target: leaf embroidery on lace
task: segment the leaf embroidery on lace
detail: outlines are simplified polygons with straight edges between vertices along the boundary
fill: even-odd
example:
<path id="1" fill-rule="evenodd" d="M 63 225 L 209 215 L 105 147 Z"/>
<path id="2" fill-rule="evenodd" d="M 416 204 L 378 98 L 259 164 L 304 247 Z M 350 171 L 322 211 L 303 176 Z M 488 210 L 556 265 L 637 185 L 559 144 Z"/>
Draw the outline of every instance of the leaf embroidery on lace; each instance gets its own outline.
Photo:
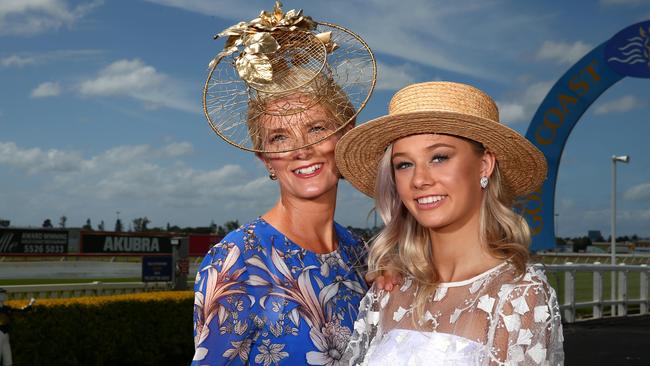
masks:
<path id="1" fill-rule="evenodd" d="M 511 303 L 514 309 L 514 311 L 522 315 L 524 315 L 530 310 L 524 296 L 521 296 L 511 301 Z"/>
<path id="2" fill-rule="evenodd" d="M 447 293 L 448 289 L 447 287 L 438 287 L 435 292 L 433 300 L 436 301 L 440 301 L 444 298 Z"/>
<path id="3" fill-rule="evenodd" d="M 534 318 L 535 322 L 544 322 L 550 317 L 548 305 L 539 305 L 541 306 L 536 306 L 534 309 Z"/>
<path id="4" fill-rule="evenodd" d="M 491 314 L 495 301 L 495 299 L 486 294 L 479 298 L 479 301 L 478 308 L 484 311 L 489 314 Z"/>

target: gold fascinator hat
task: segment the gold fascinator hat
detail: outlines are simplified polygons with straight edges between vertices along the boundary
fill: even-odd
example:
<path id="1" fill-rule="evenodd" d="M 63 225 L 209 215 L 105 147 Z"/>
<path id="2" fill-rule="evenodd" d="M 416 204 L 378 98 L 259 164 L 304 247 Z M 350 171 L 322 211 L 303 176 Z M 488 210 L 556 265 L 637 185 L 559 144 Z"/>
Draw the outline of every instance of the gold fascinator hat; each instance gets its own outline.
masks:
<path id="1" fill-rule="evenodd" d="M 282 11 L 280 2 L 276 2 L 273 12 L 262 11 L 259 17 L 248 22 L 240 22 L 219 33 L 215 38 L 226 38 L 224 49 L 210 62 L 208 76 L 203 89 L 203 101 L 204 113 L 212 129 L 228 143 L 245 150 L 260 153 L 286 152 L 299 149 L 319 142 L 342 130 L 355 119 L 369 99 L 376 82 L 376 62 L 370 49 L 359 36 L 339 25 L 316 21 L 296 10 Z"/>
<path id="2" fill-rule="evenodd" d="M 353 186 L 370 197 L 374 197 L 376 176 L 379 162 L 389 144 L 403 137 L 419 134 L 445 134 L 463 137 L 483 144 L 486 149 L 494 153 L 502 176 L 509 192 L 515 196 L 523 196 L 537 189 L 546 178 L 547 164 L 543 153 L 519 133 L 500 123 L 497 106 L 489 96 L 480 90 L 469 85 L 451 82 L 426 82 L 408 86 L 398 91 L 391 100 L 388 115 L 374 119 L 355 128 L 349 132 L 336 144 L 336 161 L 339 171 Z"/>

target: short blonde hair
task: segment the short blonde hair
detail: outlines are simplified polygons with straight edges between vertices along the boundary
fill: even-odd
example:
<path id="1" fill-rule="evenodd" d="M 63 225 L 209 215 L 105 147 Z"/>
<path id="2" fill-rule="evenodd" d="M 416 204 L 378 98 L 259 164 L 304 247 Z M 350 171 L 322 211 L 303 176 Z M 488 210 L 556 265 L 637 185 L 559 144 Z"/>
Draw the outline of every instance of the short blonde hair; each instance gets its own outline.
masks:
<path id="1" fill-rule="evenodd" d="M 270 105 L 293 99 L 299 100 L 292 104 L 302 105 L 294 111 L 289 111 L 285 114 L 294 118 L 305 118 L 305 114 L 307 114 L 314 105 L 318 105 L 322 106 L 328 115 L 333 118 L 334 127 L 337 129 L 349 121 L 350 125 L 354 127 L 356 110 L 345 92 L 333 79 L 321 75 L 317 77 L 307 85 L 291 92 L 265 96 L 256 98 L 251 98 L 249 102 L 247 125 L 254 149 L 259 150 L 263 150 L 264 139 L 263 128 L 260 124 L 262 117 L 272 115 L 266 112 Z M 278 116 L 284 113 L 279 111 Z"/>

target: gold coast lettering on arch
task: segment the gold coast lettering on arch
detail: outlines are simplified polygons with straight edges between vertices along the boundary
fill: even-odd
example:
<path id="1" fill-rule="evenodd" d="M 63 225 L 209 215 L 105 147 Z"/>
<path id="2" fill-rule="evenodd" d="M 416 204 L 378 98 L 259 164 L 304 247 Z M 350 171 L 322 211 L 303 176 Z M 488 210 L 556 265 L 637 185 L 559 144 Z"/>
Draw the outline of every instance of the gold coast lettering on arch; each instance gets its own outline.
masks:
<path id="1" fill-rule="evenodd" d="M 557 97 L 557 104 L 547 109 L 544 113 L 543 123 L 538 127 L 535 133 L 535 142 L 541 145 L 549 145 L 553 144 L 557 135 L 557 129 L 563 125 L 565 120 L 565 116 L 571 112 L 571 108 L 578 103 L 579 99 L 588 93 L 592 85 L 600 81 L 601 77 L 596 71 L 597 60 L 594 60 L 581 70 L 574 77 L 570 78 L 567 87 L 576 94 L 559 94 Z"/>

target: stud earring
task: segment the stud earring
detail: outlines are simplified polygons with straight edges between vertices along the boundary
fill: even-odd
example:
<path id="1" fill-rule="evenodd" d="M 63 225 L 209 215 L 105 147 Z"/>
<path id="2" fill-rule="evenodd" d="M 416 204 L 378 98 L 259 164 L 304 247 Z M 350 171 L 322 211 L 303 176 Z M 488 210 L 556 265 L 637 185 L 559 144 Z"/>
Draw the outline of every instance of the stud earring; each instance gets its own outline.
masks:
<path id="1" fill-rule="evenodd" d="M 480 180 L 480 185 L 482 189 L 485 189 L 487 186 L 489 181 L 487 176 L 482 176 Z"/>
<path id="2" fill-rule="evenodd" d="M 275 172 L 271 171 L 269 175 L 269 178 L 272 180 L 277 180 L 277 176 L 276 176 Z"/>

